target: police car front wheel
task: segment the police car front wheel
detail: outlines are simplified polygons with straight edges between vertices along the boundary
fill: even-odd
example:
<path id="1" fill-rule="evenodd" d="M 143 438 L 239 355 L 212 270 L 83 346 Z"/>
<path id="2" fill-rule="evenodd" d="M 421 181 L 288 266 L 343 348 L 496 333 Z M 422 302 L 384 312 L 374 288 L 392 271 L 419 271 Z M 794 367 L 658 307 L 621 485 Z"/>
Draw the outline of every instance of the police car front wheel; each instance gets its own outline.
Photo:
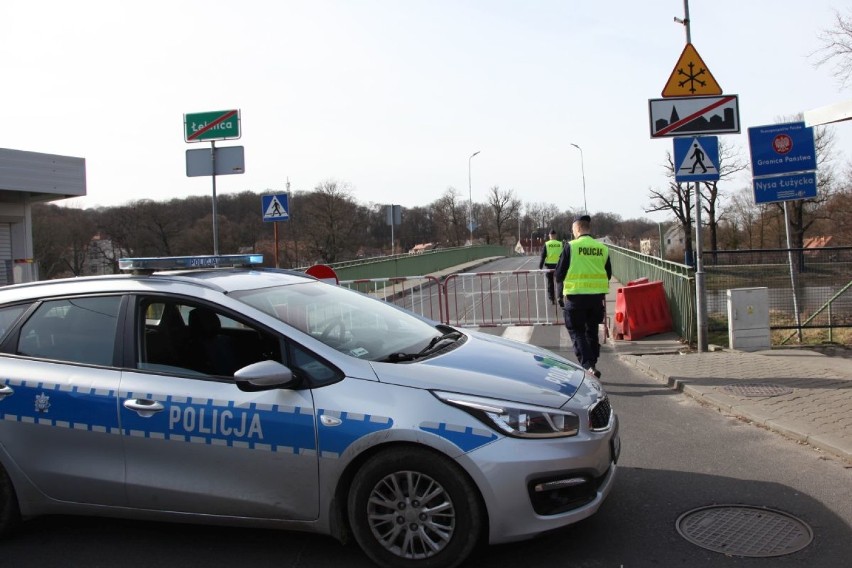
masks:
<path id="1" fill-rule="evenodd" d="M 355 474 L 348 498 L 348 514 L 352 531 L 359 545 L 374 562 L 386 568 L 423 568 L 454 567 L 462 563 L 476 546 L 484 530 L 483 511 L 475 486 L 454 462 L 439 454 L 415 448 L 387 450 L 373 457 Z"/>

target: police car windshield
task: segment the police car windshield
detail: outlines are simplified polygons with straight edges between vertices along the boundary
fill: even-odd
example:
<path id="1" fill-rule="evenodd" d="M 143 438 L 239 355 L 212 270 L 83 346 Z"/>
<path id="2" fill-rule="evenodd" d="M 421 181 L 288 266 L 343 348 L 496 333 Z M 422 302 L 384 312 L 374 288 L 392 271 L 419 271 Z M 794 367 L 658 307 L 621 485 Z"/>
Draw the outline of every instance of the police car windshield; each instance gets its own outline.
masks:
<path id="1" fill-rule="evenodd" d="M 319 282 L 306 282 L 283 286 L 235 292 L 231 296 L 298 329 L 340 352 L 359 358 L 374 361 L 383 360 L 393 353 L 418 351 L 439 333 L 433 324 L 384 302 L 341 287 Z"/>

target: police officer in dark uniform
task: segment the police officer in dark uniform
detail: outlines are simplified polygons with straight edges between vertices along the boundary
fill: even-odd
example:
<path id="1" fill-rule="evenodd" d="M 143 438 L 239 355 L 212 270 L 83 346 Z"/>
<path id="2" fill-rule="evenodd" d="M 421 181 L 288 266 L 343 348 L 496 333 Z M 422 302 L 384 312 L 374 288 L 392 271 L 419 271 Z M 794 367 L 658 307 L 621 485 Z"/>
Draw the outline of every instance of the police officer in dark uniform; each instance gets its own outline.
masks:
<path id="1" fill-rule="evenodd" d="M 553 269 L 555 269 L 563 249 L 563 242 L 557 239 L 557 233 L 555 229 L 551 229 L 550 234 L 550 238 L 543 246 L 540 260 L 539 269 L 547 268 L 549 270 L 546 276 L 548 298 L 551 304 L 556 304 L 556 295 L 554 289 L 554 276 Z M 560 306 L 562 306 L 561 294 L 560 293 L 559 302 Z"/>
<path id="2" fill-rule="evenodd" d="M 582 367 L 598 378 L 602 375 L 596 368 L 600 352 L 599 326 L 605 319 L 605 297 L 609 290 L 609 282 L 612 272 L 608 248 L 590 235 L 591 218 L 587 215 L 575 217 L 572 227 L 574 237 L 564 249 L 555 268 L 554 277 L 557 283 L 561 285 L 565 300 L 564 313 L 564 321 L 572 340 L 574 352 Z"/>

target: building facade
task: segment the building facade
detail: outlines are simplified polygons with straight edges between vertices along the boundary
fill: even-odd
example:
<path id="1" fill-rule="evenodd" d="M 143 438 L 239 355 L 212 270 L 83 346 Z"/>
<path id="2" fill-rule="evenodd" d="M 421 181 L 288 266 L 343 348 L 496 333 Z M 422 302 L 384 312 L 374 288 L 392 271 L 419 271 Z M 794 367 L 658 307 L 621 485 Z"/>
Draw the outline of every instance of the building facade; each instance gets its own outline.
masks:
<path id="1" fill-rule="evenodd" d="M 32 204 L 86 195 L 85 159 L 79 158 L 0 148 L 0 285 L 4 285 L 38 280 L 38 268 L 33 257 L 32 226 Z"/>

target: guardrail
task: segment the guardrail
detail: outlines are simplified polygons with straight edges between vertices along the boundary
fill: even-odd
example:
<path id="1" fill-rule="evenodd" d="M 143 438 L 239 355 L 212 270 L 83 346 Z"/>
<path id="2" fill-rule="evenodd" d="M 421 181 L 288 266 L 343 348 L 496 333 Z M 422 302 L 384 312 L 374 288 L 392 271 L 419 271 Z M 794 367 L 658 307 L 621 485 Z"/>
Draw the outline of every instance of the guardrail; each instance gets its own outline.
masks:
<path id="1" fill-rule="evenodd" d="M 510 256 L 514 254 L 507 246 L 487 245 L 439 249 L 418 254 L 405 254 L 331 264 L 340 280 L 357 280 L 392 277 L 413 277 L 417 275 L 428 274 L 472 261 L 490 257 L 503 256 Z"/>

